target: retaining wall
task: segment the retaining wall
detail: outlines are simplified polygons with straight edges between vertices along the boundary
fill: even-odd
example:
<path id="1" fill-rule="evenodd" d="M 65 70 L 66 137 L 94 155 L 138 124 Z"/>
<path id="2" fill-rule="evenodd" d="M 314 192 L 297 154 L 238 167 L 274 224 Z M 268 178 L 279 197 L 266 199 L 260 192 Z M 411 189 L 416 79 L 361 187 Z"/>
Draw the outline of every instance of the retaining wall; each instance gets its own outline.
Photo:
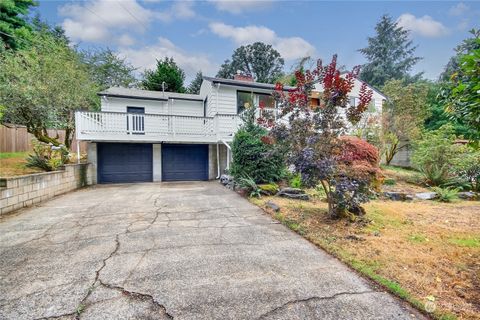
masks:
<path id="1" fill-rule="evenodd" d="M 16 177 L 0 178 L 0 215 L 29 206 L 44 201 L 53 197 L 94 183 L 93 179 L 94 175 L 91 164 L 86 163 L 82 164 L 69 164 L 64 166 L 61 170 L 57 171 L 25 175 Z"/>

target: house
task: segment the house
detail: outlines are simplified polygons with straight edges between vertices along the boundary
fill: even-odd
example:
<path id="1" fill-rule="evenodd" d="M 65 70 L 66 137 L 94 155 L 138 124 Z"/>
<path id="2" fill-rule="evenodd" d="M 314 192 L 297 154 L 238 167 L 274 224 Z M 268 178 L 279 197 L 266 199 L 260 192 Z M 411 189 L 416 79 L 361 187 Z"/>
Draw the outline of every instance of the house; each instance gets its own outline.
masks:
<path id="1" fill-rule="evenodd" d="M 254 82 L 252 78 L 240 74 L 231 79 L 204 77 L 199 94 L 188 94 L 152 91 L 114 87 L 98 93 L 101 98 L 101 112 L 81 111 L 76 112 L 76 139 L 88 141 L 88 158 L 96 170 L 98 183 L 143 182 L 150 181 L 176 181 L 209 180 L 217 178 L 228 169 L 231 157 L 230 144 L 241 123 L 239 115 L 248 104 L 264 105 L 266 109 L 275 110 L 275 101 L 271 95 L 275 85 Z M 382 94 L 374 103 L 381 106 Z M 352 97 L 352 104 L 356 98 L 354 89 Z M 291 86 L 283 89 L 290 90 Z"/>

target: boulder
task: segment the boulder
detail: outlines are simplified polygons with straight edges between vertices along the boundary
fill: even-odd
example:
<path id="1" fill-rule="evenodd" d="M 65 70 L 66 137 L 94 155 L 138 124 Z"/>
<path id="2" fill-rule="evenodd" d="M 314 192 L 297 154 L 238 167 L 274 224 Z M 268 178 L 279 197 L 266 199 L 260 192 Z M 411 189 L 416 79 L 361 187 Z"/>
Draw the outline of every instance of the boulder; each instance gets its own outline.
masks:
<path id="1" fill-rule="evenodd" d="M 272 183 L 268 184 L 262 184 L 258 185 L 258 187 L 264 195 L 275 195 L 278 191 L 278 185 L 274 184 L 275 183 Z"/>
<path id="2" fill-rule="evenodd" d="M 422 193 L 416 193 L 415 196 L 416 199 L 425 200 L 432 200 L 436 198 L 437 197 L 437 193 L 433 192 L 426 192 Z"/>
<path id="3" fill-rule="evenodd" d="M 233 181 L 233 177 L 225 174 L 221 175 L 221 176 L 219 181 L 224 185 L 226 185 Z"/>
<path id="4" fill-rule="evenodd" d="M 384 192 L 383 195 L 387 198 L 394 201 L 402 201 L 409 200 L 406 193 L 398 192 Z"/>
<path id="5" fill-rule="evenodd" d="M 281 195 L 282 193 L 293 194 L 304 194 L 304 191 L 302 189 L 296 188 L 285 187 L 280 190 L 277 195 Z"/>
<path id="6" fill-rule="evenodd" d="M 480 196 L 479 194 L 474 192 L 469 191 L 467 192 L 460 192 L 459 191 L 458 196 L 460 199 L 469 200 L 480 200 Z"/>
<path id="7" fill-rule="evenodd" d="M 279 196 L 292 199 L 305 200 L 307 201 L 311 199 L 310 198 L 308 194 L 299 194 L 283 193 L 281 191 L 276 195 Z"/>
<path id="8" fill-rule="evenodd" d="M 279 212 L 280 211 L 280 207 L 278 205 L 271 201 L 267 201 L 269 202 L 266 202 L 266 206 L 272 209 L 276 212 Z"/>

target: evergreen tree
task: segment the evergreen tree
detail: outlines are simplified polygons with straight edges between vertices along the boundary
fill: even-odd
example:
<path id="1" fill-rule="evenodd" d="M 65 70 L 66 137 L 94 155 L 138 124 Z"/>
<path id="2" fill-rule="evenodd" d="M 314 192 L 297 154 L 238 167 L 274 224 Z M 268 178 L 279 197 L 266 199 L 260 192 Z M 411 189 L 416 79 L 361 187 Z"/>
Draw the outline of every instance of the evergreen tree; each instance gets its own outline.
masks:
<path id="1" fill-rule="evenodd" d="M 368 47 L 359 50 L 366 58 L 369 61 L 363 65 L 360 77 L 362 80 L 376 87 L 382 87 L 388 80 L 409 78 L 409 71 L 421 58 L 414 55 L 416 48 L 409 39 L 409 31 L 404 29 L 394 22 L 390 16 L 384 14 L 375 27 L 376 35 L 368 38 Z M 419 75 L 413 77 L 413 79 L 418 79 Z"/>
<path id="2" fill-rule="evenodd" d="M 30 7 L 37 5 L 37 2 L 32 0 L 0 0 L 0 51 L 7 49 L 17 49 L 22 47 L 29 42 L 21 40 L 27 40 L 32 38 L 32 30 L 30 25 L 28 22 L 26 17 L 29 11 Z"/>
<path id="3" fill-rule="evenodd" d="M 223 78 L 233 78 L 233 77 L 237 71 L 242 71 L 243 73 L 252 75 L 255 81 L 265 83 L 275 83 L 283 74 L 282 70 L 284 65 L 284 61 L 279 52 L 270 45 L 265 44 L 261 42 L 255 42 L 255 43 L 237 48 L 233 54 L 231 60 L 226 60 L 221 66 L 217 76 Z"/>
<path id="4" fill-rule="evenodd" d="M 163 82 L 165 91 L 183 93 L 186 91 L 184 85 L 185 73 L 176 63 L 172 58 L 165 57 L 163 60 L 157 60 L 156 70 L 146 70 L 144 74 L 144 78 L 142 82 L 142 87 L 147 90 L 159 91 L 163 90 L 162 86 Z"/>
<path id="5" fill-rule="evenodd" d="M 193 94 L 198 94 L 200 93 L 200 89 L 203 79 L 203 75 L 201 71 L 198 71 L 195 77 L 190 84 L 187 90 L 188 93 Z"/>

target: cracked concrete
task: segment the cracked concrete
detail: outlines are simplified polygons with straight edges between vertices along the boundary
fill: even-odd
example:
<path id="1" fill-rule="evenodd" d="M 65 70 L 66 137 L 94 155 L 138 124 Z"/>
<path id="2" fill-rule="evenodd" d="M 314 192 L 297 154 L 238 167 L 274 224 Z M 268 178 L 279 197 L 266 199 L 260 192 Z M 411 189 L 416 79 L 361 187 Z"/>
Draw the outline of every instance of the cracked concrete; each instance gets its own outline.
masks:
<path id="1" fill-rule="evenodd" d="M 97 186 L 70 193 L 0 220 L 0 319 L 393 319 L 423 318 L 404 303 L 376 288 L 330 256 L 276 222 L 243 198 L 213 182 L 200 183 L 159 183 Z"/>

